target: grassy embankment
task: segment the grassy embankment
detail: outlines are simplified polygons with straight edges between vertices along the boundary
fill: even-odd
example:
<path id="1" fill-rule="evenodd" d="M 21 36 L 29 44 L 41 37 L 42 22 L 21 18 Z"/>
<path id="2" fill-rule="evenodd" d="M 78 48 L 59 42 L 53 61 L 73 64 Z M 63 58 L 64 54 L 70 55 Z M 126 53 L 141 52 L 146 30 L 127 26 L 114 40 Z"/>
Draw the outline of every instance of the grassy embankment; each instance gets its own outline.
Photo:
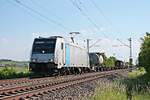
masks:
<path id="1" fill-rule="evenodd" d="M 121 80 L 117 81 L 105 82 L 101 83 L 96 89 L 93 96 L 89 99 L 94 100 L 150 100 L 150 81 L 149 74 L 148 76 L 143 68 L 140 69 L 132 72 L 129 72 L 128 74 L 128 78 L 126 79 Z"/>

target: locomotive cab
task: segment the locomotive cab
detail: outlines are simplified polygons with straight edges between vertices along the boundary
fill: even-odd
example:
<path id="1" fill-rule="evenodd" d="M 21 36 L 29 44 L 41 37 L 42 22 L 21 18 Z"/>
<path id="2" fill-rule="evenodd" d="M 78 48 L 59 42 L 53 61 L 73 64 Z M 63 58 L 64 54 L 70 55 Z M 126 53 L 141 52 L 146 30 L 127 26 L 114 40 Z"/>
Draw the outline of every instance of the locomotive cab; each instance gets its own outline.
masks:
<path id="1" fill-rule="evenodd" d="M 64 64 L 64 60 L 62 60 L 64 55 L 64 39 L 62 37 L 58 36 L 52 36 L 54 37 L 44 38 L 40 38 L 42 37 L 36 38 L 35 39 L 33 43 L 31 56 L 30 61 L 30 68 L 31 72 L 40 73 L 46 73 L 44 74 L 55 72 L 53 71 L 57 71 L 57 68 L 59 68 L 63 66 Z"/>

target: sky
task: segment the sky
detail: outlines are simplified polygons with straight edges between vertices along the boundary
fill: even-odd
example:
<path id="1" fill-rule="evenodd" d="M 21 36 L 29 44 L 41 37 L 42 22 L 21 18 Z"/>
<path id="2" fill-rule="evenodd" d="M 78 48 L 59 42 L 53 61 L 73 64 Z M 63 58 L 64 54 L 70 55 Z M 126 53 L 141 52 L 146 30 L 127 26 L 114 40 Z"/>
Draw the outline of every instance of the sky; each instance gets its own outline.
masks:
<path id="1" fill-rule="evenodd" d="M 137 58 L 140 48 L 141 41 L 140 38 L 144 36 L 145 32 L 149 31 L 150 22 L 149 17 L 150 19 L 150 10 L 149 6 L 150 2 L 149 0 L 0 0 L 0 59 L 26 60 L 29 60 L 31 52 L 32 44 L 34 38 L 40 36 L 47 37 L 57 35 L 63 36 L 64 38 L 69 39 L 70 35 L 68 34 L 71 32 L 80 32 L 80 34 L 75 36 L 75 40 L 78 44 L 86 47 L 85 39 L 90 39 L 90 45 L 97 41 L 99 41 L 89 49 L 92 52 L 96 51 L 101 52 L 105 52 L 107 56 L 114 56 L 122 60 L 127 61 L 129 57 L 129 49 L 127 46 L 123 46 L 117 39 L 121 40 L 123 42 L 128 45 L 129 43 L 128 38 L 132 37 L 133 51 L 133 57 L 135 62 Z"/>

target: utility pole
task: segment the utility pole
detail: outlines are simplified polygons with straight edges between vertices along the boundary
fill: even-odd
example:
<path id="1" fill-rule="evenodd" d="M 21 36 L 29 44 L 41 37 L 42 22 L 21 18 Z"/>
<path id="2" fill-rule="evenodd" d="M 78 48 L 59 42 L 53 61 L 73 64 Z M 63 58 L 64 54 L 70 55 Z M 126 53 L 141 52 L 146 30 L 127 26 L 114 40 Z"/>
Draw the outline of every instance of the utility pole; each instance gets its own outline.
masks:
<path id="1" fill-rule="evenodd" d="M 127 39 L 129 40 L 129 44 L 130 52 L 129 63 L 129 67 L 132 67 L 132 60 L 133 62 L 132 57 L 132 39 L 131 38 Z"/>
<path id="2" fill-rule="evenodd" d="M 88 65 L 89 63 L 89 43 L 90 39 L 87 39 L 87 55 L 88 53 L 87 60 Z"/>
<path id="3" fill-rule="evenodd" d="M 128 41 L 129 41 L 129 45 L 125 44 L 125 43 L 118 39 L 117 40 L 125 46 L 129 48 L 129 53 L 130 51 L 129 58 L 129 67 L 132 67 L 133 64 L 131 63 L 133 62 L 132 55 L 132 38 L 129 38 Z"/>
<path id="4" fill-rule="evenodd" d="M 87 51 L 89 55 L 89 47 L 90 49 L 89 44 L 90 39 L 87 39 Z"/>

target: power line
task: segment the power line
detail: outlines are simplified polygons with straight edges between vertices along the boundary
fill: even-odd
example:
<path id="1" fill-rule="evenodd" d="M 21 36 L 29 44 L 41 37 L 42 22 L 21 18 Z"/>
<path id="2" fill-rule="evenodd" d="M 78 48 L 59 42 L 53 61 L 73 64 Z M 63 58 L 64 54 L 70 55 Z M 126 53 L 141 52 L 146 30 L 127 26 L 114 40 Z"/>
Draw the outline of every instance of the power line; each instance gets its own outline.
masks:
<path id="1" fill-rule="evenodd" d="M 127 47 L 129 47 L 129 45 L 128 45 L 120 40 L 121 39 L 117 39 L 117 41 L 118 41 L 122 44 Z"/>
<path id="2" fill-rule="evenodd" d="M 103 10 L 99 7 L 98 6 L 94 1 L 95 0 L 90 0 L 90 2 L 94 5 L 97 10 L 98 10 L 99 14 L 103 14 L 102 15 L 105 19 L 112 27 L 116 27 L 114 26 L 113 25 L 110 19 L 104 14 Z M 117 41 L 119 41 L 125 46 L 129 46 L 127 45 L 121 41 L 119 40 Z M 81 5 L 83 3 L 79 0 L 78 0 Z M 84 7 L 83 5 L 84 9 L 86 9 L 85 5 Z M 117 29 L 116 31 L 119 33 L 120 33 Z M 105 34 L 104 33 L 104 35 L 105 35 Z"/>
<path id="3" fill-rule="evenodd" d="M 63 20 L 61 18 L 51 11 L 46 8 L 45 6 L 41 5 L 35 1 L 34 0 L 30 0 L 30 2 L 34 5 L 38 7 L 42 10 L 48 13 L 52 13 L 50 14 L 52 15 L 56 18 L 58 19 L 56 20 Z"/>
<path id="4" fill-rule="evenodd" d="M 38 16 L 34 17 L 36 16 L 32 16 L 34 15 L 28 11 L 24 9 L 22 9 L 23 11 L 32 17 L 33 17 L 38 20 L 42 22 L 44 21 L 45 22 L 49 24 L 50 24 L 50 23 L 44 20 Z M 13 5 L 21 8 L 21 6 L 18 6 L 12 2 L 8 0 L 7 1 L 7 2 Z"/>
<path id="5" fill-rule="evenodd" d="M 98 10 L 99 14 L 103 14 L 101 15 L 106 19 L 108 23 L 112 26 L 112 23 L 109 19 L 104 13 L 102 9 L 99 7 L 98 6 L 95 2 L 94 0 L 90 0 L 90 2 L 94 5 L 97 10 Z"/>
<path id="6" fill-rule="evenodd" d="M 16 3 L 25 8 L 38 15 L 46 20 L 59 26 L 65 30 L 67 29 L 68 31 L 68 28 L 64 26 L 64 25 L 60 23 L 55 21 L 56 20 L 51 19 L 48 17 L 44 15 L 30 7 L 24 4 L 20 1 L 18 0 L 14 0 Z"/>
<path id="7" fill-rule="evenodd" d="M 82 10 L 84 9 L 86 13 L 87 12 L 88 14 L 88 10 L 83 4 L 80 0 L 79 0 L 78 1 L 80 5 L 83 9 Z M 93 20 L 93 24 L 95 24 L 95 26 L 98 30 L 100 29 L 98 25 L 95 23 L 94 22 Z M 90 19 L 90 15 L 89 17 L 87 13 L 87 15 Z M 91 20 L 92 20 L 92 19 L 91 18 Z"/>
<path id="8" fill-rule="evenodd" d="M 88 21 L 88 22 L 94 26 L 97 30 L 100 30 L 99 26 L 93 22 L 93 21 L 83 10 L 77 3 L 78 2 L 76 2 L 72 0 L 69 1 L 81 12 L 81 13 Z M 104 33 L 103 35 L 106 37 L 107 37 Z"/>
<path id="9" fill-rule="evenodd" d="M 80 11 L 82 15 L 86 17 L 88 21 L 96 27 L 98 27 L 90 18 L 82 9 L 83 8 L 80 8 L 78 4 L 72 0 L 70 0 L 73 5 Z"/>
<path id="10" fill-rule="evenodd" d="M 79 3 L 81 7 L 85 10 L 87 11 L 85 12 L 88 12 L 87 7 L 82 4 L 84 3 L 80 1 L 82 0 L 78 0 Z M 95 22 L 96 28 L 97 30 L 101 31 L 101 29 Z M 105 33 L 102 33 L 107 39 L 108 37 Z M 102 26 L 102 25 L 101 24 L 101 26 Z"/>
<path id="11" fill-rule="evenodd" d="M 96 41 L 91 45 L 88 47 L 91 48 L 92 47 L 100 41 L 103 39 L 99 39 Z"/>
<path id="12" fill-rule="evenodd" d="M 116 28 L 116 26 L 114 26 L 112 22 L 105 14 L 102 9 L 98 6 L 94 0 L 89 0 L 95 7 L 98 11 L 100 15 L 102 15 L 105 19 L 110 25 L 111 26 L 114 28 Z M 120 29 L 119 31 L 117 27 L 116 32 L 120 33 Z"/>

